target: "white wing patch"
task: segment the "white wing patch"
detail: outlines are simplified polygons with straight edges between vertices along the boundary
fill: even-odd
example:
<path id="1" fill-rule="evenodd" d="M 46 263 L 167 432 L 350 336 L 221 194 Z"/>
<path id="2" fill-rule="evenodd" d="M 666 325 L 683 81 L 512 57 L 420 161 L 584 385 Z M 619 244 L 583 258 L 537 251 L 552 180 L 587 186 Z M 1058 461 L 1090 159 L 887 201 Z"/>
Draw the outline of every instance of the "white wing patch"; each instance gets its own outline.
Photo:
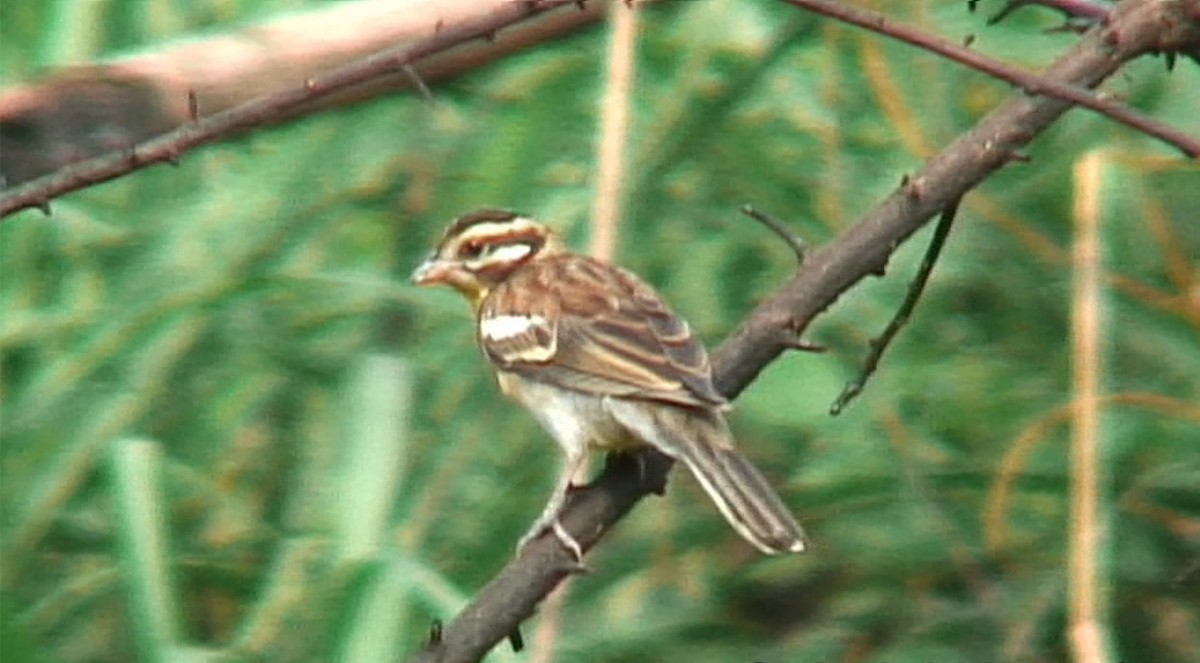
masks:
<path id="1" fill-rule="evenodd" d="M 535 326 L 545 326 L 547 322 L 544 317 L 535 315 L 500 315 L 483 318 L 480 322 L 480 332 L 483 337 L 491 341 L 500 341 L 522 335 Z"/>

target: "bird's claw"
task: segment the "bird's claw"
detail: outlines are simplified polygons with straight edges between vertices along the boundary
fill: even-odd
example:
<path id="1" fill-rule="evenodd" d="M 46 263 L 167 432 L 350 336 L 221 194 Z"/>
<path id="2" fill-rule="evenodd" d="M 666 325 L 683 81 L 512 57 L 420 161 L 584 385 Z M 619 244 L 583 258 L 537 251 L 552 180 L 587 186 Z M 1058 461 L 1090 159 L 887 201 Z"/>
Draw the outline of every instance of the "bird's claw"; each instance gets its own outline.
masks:
<path id="1" fill-rule="evenodd" d="M 559 520 L 555 519 L 551 526 L 553 533 L 558 540 L 572 555 L 579 568 L 586 569 L 583 563 L 583 551 L 581 546 L 569 532 L 565 528 Z"/>
<path id="2" fill-rule="evenodd" d="M 538 538 L 548 530 L 552 532 L 561 545 L 569 552 L 576 563 L 576 567 L 571 572 L 587 572 L 587 568 L 583 563 L 583 549 L 576 539 L 570 534 L 558 519 L 554 518 L 548 522 L 538 522 L 519 540 L 516 548 L 518 556 L 532 541 Z"/>

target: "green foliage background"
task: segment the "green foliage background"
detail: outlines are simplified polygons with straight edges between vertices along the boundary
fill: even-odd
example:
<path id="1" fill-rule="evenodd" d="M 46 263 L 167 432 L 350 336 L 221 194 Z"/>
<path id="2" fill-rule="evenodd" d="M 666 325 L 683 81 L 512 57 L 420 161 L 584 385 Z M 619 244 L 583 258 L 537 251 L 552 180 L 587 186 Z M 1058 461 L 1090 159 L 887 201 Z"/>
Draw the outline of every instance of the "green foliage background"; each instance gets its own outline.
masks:
<path id="1" fill-rule="evenodd" d="M 482 205 L 512 207 L 553 223 L 582 248 L 586 239 L 606 33 L 600 27 L 503 61 L 436 90 L 434 104 L 403 95 L 324 114 L 187 155 L 179 168 L 155 168 L 57 201 L 50 219 L 29 211 L 0 224 L 2 407 L 3 656 L 6 661 L 247 660 L 393 660 L 419 646 L 432 619 L 448 619 L 503 563 L 549 491 L 558 452 L 527 415 L 502 399 L 474 348 L 467 307 L 451 292 L 417 291 L 405 279 L 449 218 Z M 861 399 L 836 419 L 826 409 L 900 299 L 920 253 L 920 237 L 893 260 L 887 277 L 861 284 L 809 330 L 829 353 L 782 357 L 737 401 L 733 427 L 810 531 L 816 547 L 806 556 L 764 559 L 738 540 L 688 477 L 676 472 L 667 496 L 641 505 L 591 557 L 594 573 L 573 581 L 560 622 L 559 661 L 1056 661 L 1065 657 L 1069 480 L 1071 248 L 1076 166 L 1099 149 L 1108 297 L 1105 302 L 1104 585 L 1113 644 L 1124 661 L 1190 661 L 1200 652 L 1200 579 L 1185 572 L 1200 556 L 1200 349 L 1200 173 L 1163 146 L 1088 112 L 1074 111 L 1031 146 L 1032 163 L 1012 165 L 970 195 L 921 306 Z M 814 244 L 830 240 L 930 155 L 1011 93 L 1006 86 L 923 53 L 765 1 L 695 0 L 643 10 L 627 212 L 619 261 L 647 277 L 712 345 L 793 271 L 789 250 L 735 210 L 748 202 L 786 220 Z M 74 57 L 96 58 L 198 32 L 220 31 L 315 2 L 116 1 L 105 3 L 5 3 L 0 9 L 0 79 L 7 86 Z M 1035 68 L 1065 50 L 1076 37 L 1043 32 L 1059 19 L 1034 8 L 995 28 L 957 2 L 878 3 L 883 11 L 952 38 L 977 33 L 976 48 Z M 1191 61 L 1164 75 L 1161 61 L 1143 61 L 1109 87 L 1161 119 L 1195 129 L 1200 73 Z M 147 542 L 157 514 L 170 534 L 165 550 Z"/>

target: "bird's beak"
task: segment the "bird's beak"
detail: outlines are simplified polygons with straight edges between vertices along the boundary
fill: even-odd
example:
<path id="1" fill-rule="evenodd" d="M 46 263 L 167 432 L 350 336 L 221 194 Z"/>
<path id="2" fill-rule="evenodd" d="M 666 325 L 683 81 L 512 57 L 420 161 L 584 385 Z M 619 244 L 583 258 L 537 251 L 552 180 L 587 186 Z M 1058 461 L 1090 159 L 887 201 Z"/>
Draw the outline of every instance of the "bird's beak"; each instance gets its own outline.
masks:
<path id="1" fill-rule="evenodd" d="M 421 286 L 448 282 L 448 277 L 452 268 L 451 264 L 445 261 L 440 260 L 435 256 L 431 255 L 414 270 L 410 278 L 414 284 Z"/>

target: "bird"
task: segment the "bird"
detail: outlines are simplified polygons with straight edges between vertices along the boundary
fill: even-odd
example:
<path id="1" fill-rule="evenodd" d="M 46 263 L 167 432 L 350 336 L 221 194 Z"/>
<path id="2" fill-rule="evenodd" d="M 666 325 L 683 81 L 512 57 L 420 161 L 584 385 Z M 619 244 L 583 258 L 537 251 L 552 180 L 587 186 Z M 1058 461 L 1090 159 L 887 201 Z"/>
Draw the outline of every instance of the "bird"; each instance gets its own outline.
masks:
<path id="1" fill-rule="evenodd" d="M 562 238 L 548 226 L 515 212 L 485 207 L 453 219 L 428 257 L 412 272 L 415 285 L 448 285 L 466 297 L 475 313 L 477 343 L 494 370 L 501 392 L 530 411 L 563 450 L 563 461 L 553 492 L 541 514 L 517 545 L 518 553 L 532 540 L 550 531 L 580 561 L 582 548 L 558 520 L 573 479 L 591 450 L 624 452 L 648 446 L 685 465 L 737 533 L 764 554 L 794 553 L 806 550 L 805 532 L 759 470 L 737 449 L 725 417 L 729 401 L 715 388 L 710 361 L 704 346 L 650 285 L 623 268 L 569 250 Z"/>

